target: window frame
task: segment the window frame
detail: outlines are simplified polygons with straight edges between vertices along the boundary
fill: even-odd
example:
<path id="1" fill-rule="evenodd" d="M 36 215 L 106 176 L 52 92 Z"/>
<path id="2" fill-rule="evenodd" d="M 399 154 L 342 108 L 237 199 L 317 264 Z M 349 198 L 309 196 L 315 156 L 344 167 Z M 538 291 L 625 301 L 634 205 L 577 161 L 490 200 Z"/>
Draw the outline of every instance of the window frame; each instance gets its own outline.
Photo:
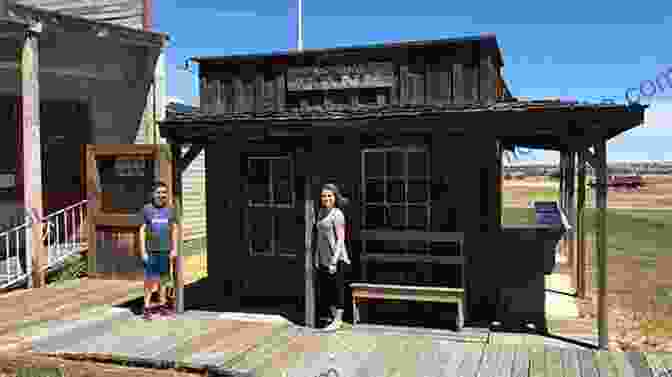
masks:
<path id="1" fill-rule="evenodd" d="M 367 207 L 372 206 L 385 208 L 386 214 L 389 218 L 390 207 L 404 207 L 404 223 L 402 229 L 409 229 L 409 207 L 425 208 L 426 221 L 424 230 L 428 231 L 431 227 L 431 212 L 432 208 L 431 187 L 432 178 L 431 171 L 431 152 L 429 146 L 423 145 L 408 145 L 406 146 L 393 146 L 364 148 L 361 152 L 361 186 L 362 204 L 361 219 L 362 229 L 371 230 L 381 229 L 394 230 L 388 218 L 385 223 L 389 224 L 383 227 L 368 226 L 367 218 Z M 369 175 L 366 169 L 367 153 L 383 153 L 383 176 L 378 176 Z M 398 176 L 388 175 L 388 161 L 387 152 L 402 152 L 404 165 L 402 175 Z M 409 153 L 419 152 L 425 154 L 425 169 L 424 176 L 409 174 Z M 409 202 L 408 193 L 409 183 L 424 182 L 427 195 L 425 202 Z M 384 183 L 383 202 L 367 201 L 367 183 L 376 181 Z M 402 201 L 393 203 L 388 201 L 388 182 L 399 182 L 402 181 L 404 196 Z M 408 242 L 401 242 L 401 248 L 408 251 Z M 363 252 L 367 254 L 366 241 L 363 241 Z M 429 251 L 429 244 L 422 248 L 424 253 Z"/>
<path id="2" fill-rule="evenodd" d="M 294 158 L 292 154 L 277 154 L 271 155 L 270 154 L 250 154 L 246 156 L 246 160 L 248 172 L 251 167 L 250 162 L 253 160 L 260 160 L 268 162 L 269 166 L 268 175 L 268 186 L 269 202 L 263 203 L 255 203 L 249 198 L 250 186 L 249 180 L 245 184 L 245 190 L 247 198 L 247 205 L 245 209 L 245 230 L 248 246 L 248 252 L 250 256 L 269 256 L 296 257 L 296 254 L 284 253 L 279 247 L 276 235 L 278 218 L 279 213 L 272 213 L 272 209 L 287 210 L 292 210 L 296 208 L 296 195 Z M 270 249 L 262 252 L 255 251 L 253 247 L 253 240 L 251 236 L 250 211 L 257 209 L 268 209 L 271 215 L 265 220 L 270 222 Z M 273 161 L 287 161 L 289 164 L 289 181 L 290 199 L 289 203 L 275 203 L 275 197 L 276 193 L 273 178 Z"/>

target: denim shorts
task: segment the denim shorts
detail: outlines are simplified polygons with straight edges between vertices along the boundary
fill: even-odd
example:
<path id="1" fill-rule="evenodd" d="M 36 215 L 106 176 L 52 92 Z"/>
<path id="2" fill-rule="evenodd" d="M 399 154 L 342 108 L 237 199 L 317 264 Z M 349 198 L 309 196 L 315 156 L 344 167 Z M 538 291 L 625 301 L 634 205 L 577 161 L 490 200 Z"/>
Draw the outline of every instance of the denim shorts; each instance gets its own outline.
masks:
<path id="1" fill-rule="evenodd" d="M 154 281 L 159 281 L 163 284 L 167 284 L 172 280 L 170 275 L 169 254 L 168 252 L 148 252 L 148 260 L 144 267 L 145 280 Z"/>

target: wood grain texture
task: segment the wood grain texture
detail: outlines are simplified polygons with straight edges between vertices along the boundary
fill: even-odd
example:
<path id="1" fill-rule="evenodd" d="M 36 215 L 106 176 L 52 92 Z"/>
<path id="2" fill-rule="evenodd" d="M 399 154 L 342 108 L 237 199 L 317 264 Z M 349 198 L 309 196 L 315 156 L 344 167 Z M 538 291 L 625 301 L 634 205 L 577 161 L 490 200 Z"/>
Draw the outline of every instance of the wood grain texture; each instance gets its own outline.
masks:
<path id="1" fill-rule="evenodd" d="M 143 0 L 98 0 L 94 1 L 84 0 L 17 0 L 16 3 L 22 5 L 39 8 L 64 14 L 84 18 L 89 20 L 98 21 L 140 29 L 143 29 L 143 19 L 144 11 Z"/>
<path id="2" fill-rule="evenodd" d="M 588 350 L 582 350 L 576 350 L 579 363 L 579 368 L 581 377 L 599 377 L 599 372 L 597 368 L 597 364 L 595 360 L 595 352 Z"/>
<path id="3" fill-rule="evenodd" d="M 528 377 L 530 374 L 530 363 L 529 356 L 528 347 L 524 345 L 519 344 L 514 346 L 514 352 L 513 363 L 511 371 L 511 377 Z"/>
<path id="4" fill-rule="evenodd" d="M 475 376 L 480 367 L 484 352 L 484 346 L 475 344 L 466 344 L 464 347 L 464 358 L 460 364 L 455 375 L 459 377 L 470 377 Z"/>

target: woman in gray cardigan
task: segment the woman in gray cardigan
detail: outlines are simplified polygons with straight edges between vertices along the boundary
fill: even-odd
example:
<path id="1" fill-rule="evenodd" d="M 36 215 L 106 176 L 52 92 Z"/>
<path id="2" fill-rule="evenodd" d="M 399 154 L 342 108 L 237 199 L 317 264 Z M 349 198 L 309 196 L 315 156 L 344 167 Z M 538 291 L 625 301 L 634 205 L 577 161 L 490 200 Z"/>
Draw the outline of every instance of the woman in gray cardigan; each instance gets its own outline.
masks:
<path id="1" fill-rule="evenodd" d="M 325 184 L 322 189 L 320 197 L 320 208 L 316 225 L 317 232 L 316 253 L 316 262 L 318 273 L 318 283 L 324 292 L 333 317 L 331 324 L 327 326 L 324 330 L 335 330 L 341 327 L 344 304 L 345 286 L 344 276 L 346 264 L 351 264 L 345 244 L 345 217 L 341 209 L 347 203 L 347 199 L 342 196 L 337 186 L 333 184 Z"/>

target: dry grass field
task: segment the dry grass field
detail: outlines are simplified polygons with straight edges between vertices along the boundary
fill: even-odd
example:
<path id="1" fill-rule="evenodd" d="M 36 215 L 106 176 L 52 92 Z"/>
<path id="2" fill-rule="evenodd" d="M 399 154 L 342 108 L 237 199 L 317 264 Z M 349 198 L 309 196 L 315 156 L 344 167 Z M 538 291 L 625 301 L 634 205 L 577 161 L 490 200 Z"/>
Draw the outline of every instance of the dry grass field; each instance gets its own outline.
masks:
<path id="1" fill-rule="evenodd" d="M 617 350 L 672 351 L 672 258 L 672 235 L 669 231 L 672 227 L 672 176 L 645 176 L 645 187 L 637 192 L 626 192 L 608 191 L 607 231 L 608 235 L 607 247 L 608 251 L 607 262 L 610 348 Z M 523 179 L 506 180 L 504 186 L 504 222 L 508 224 L 517 223 L 530 223 L 534 221 L 534 211 L 528 208 L 531 200 L 558 200 L 558 183 L 543 177 L 528 177 Z M 586 224 L 589 231 L 586 245 L 587 255 L 587 285 L 590 298 L 578 304 L 581 318 L 552 321 L 551 328 L 555 333 L 578 336 L 596 334 L 595 279 L 596 273 L 592 239 L 592 209 L 587 209 Z M 571 274 L 571 266 L 560 265 L 557 273 Z"/>

